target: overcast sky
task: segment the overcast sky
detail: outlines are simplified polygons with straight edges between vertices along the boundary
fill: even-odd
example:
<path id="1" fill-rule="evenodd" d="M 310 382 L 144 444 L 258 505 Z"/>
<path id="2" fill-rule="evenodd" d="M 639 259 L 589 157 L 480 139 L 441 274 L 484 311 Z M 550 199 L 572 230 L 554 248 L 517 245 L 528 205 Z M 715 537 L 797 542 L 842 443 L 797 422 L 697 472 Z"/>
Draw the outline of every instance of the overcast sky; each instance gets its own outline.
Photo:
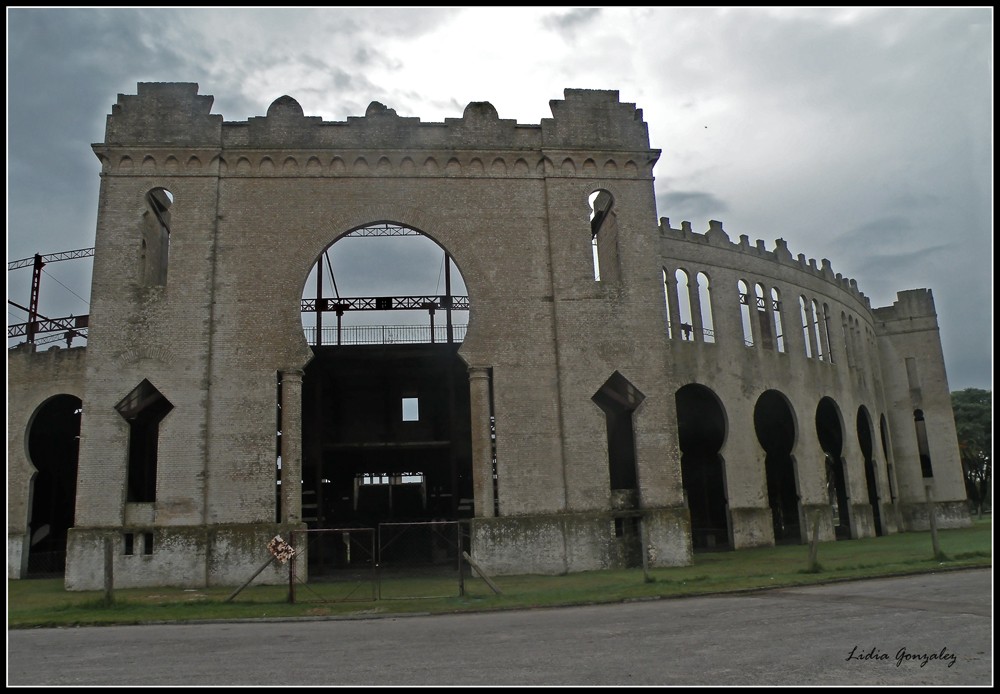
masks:
<path id="1" fill-rule="evenodd" d="M 951 389 L 992 387 L 993 311 L 993 9 L 823 9 L 579 8 L 557 7 L 471 9 L 8 9 L 8 260 L 94 246 L 100 169 L 90 144 L 103 141 L 106 117 L 119 94 L 135 94 L 137 82 L 196 82 L 227 122 L 263 116 L 274 99 L 286 94 L 299 101 L 306 115 L 340 121 L 363 114 L 372 100 L 428 123 L 461 116 L 469 101 L 490 101 L 502 118 L 537 125 L 566 88 L 613 89 L 643 110 L 653 148 L 663 149 L 654 173 L 659 215 L 704 233 L 710 219 L 721 220 L 731 239 L 785 239 L 792 254 L 831 260 L 834 272 L 855 279 L 874 307 L 891 305 L 900 289 L 933 289 Z M 88 313 L 90 260 L 70 260 L 45 267 L 39 311 L 51 317 Z M 8 271 L 8 299 L 28 305 L 31 270 Z M 26 313 L 8 305 L 8 324 L 24 322 Z"/>

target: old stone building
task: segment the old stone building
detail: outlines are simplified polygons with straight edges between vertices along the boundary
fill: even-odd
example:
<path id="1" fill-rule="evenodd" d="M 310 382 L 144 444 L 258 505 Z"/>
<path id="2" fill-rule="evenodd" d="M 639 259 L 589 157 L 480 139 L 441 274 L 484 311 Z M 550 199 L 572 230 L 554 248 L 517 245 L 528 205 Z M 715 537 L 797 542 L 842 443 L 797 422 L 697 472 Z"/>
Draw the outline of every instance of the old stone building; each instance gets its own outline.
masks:
<path id="1" fill-rule="evenodd" d="M 23 577 L 42 531 L 65 542 L 65 584 L 71 590 L 102 586 L 105 538 L 113 539 L 115 582 L 119 586 L 237 584 L 259 566 L 269 538 L 293 528 L 365 526 L 389 519 L 469 519 L 471 555 L 493 573 L 565 572 L 634 565 L 643 552 L 651 566 L 687 565 L 699 548 L 741 548 L 805 540 L 816 522 L 823 540 L 856 538 L 928 527 L 928 492 L 942 528 L 970 522 L 934 305 L 929 289 L 902 290 L 891 307 L 873 308 L 854 282 L 776 242 L 733 240 L 715 220 L 703 234 L 656 216 L 652 170 L 660 151 L 651 149 L 641 111 L 611 91 L 568 89 L 538 126 L 502 119 L 488 102 L 470 103 L 462 117 L 428 124 L 373 102 L 365 115 L 334 123 L 306 115 L 290 96 L 275 100 L 264 116 L 225 122 L 194 83 L 142 83 L 111 108 L 104 142 L 92 146 L 102 166 L 87 347 L 37 352 L 29 343 L 8 354 L 8 577 Z M 327 250 L 340 238 L 382 234 L 431 238 L 465 292 L 426 296 L 339 297 L 311 289 Z M 372 308 L 421 310 L 436 322 L 424 340 L 345 342 L 341 317 Z M 284 580 L 278 568 L 260 580 Z"/>

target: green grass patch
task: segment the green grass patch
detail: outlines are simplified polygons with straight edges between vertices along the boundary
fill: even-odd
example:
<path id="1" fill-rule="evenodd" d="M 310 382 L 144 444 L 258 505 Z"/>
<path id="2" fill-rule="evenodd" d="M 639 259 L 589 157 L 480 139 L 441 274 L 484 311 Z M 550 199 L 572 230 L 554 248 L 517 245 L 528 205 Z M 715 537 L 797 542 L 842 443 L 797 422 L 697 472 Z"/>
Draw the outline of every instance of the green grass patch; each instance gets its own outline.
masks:
<path id="1" fill-rule="evenodd" d="M 497 596 L 474 572 L 465 578 L 465 595 L 458 595 L 457 580 L 410 578 L 382 579 L 380 599 L 374 599 L 371 583 L 327 584 L 317 582 L 296 587 L 297 603 L 288 603 L 288 586 L 250 586 L 228 601 L 235 587 L 115 589 L 112 604 L 105 604 L 103 591 L 66 592 L 61 579 L 8 580 L 8 628 L 152 623 L 180 621 L 347 617 L 363 617 L 381 614 L 438 613 L 565 606 L 746 591 L 992 565 L 992 525 L 989 517 L 967 528 L 938 531 L 942 558 L 935 558 L 929 532 L 916 532 L 856 540 L 819 543 L 816 566 L 809 567 L 809 544 L 696 554 L 692 565 L 672 568 L 606 570 L 554 576 L 525 575 L 492 577 L 503 593 Z"/>

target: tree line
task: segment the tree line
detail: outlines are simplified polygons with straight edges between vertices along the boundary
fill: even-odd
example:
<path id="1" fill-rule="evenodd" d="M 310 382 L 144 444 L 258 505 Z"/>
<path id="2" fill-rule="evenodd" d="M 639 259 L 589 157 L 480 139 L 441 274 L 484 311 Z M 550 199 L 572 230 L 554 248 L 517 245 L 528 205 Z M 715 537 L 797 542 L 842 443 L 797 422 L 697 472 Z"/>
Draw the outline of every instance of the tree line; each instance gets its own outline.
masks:
<path id="1" fill-rule="evenodd" d="M 951 396 L 958 438 L 958 443 L 965 479 L 968 498 L 981 519 L 987 502 L 991 503 L 990 491 L 991 486 L 992 448 L 992 391 L 975 388 L 966 389 L 952 392 Z"/>

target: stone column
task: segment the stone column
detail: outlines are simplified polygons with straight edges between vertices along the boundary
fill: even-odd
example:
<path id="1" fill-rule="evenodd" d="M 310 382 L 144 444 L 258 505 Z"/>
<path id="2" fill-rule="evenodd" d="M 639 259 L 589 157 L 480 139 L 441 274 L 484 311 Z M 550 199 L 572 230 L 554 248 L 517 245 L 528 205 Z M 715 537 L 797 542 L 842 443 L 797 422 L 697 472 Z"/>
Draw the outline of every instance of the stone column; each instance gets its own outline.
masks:
<path id="1" fill-rule="evenodd" d="M 290 370 L 281 372 L 282 383 L 281 422 L 282 491 L 281 495 L 282 503 L 281 522 L 293 524 L 301 522 L 302 472 L 302 439 L 301 417 L 302 403 L 302 380 L 303 372 L 299 370 Z"/>
<path id="2" fill-rule="evenodd" d="M 680 340 L 680 316 L 677 292 L 676 271 L 670 272 L 665 273 L 664 282 L 666 294 L 668 318 L 670 329 L 668 337 L 672 339 Z"/>
<path id="3" fill-rule="evenodd" d="M 692 340 L 699 342 L 705 342 L 704 338 L 700 289 L 697 273 L 689 277 L 688 282 L 689 298 L 689 302 L 691 310 L 691 320 L 693 328 L 693 333 Z"/>
<path id="4" fill-rule="evenodd" d="M 470 366 L 469 373 L 471 422 L 472 458 L 475 518 L 494 517 L 494 496 L 492 466 L 492 442 L 490 420 L 490 394 L 489 371 L 487 367 Z"/>

